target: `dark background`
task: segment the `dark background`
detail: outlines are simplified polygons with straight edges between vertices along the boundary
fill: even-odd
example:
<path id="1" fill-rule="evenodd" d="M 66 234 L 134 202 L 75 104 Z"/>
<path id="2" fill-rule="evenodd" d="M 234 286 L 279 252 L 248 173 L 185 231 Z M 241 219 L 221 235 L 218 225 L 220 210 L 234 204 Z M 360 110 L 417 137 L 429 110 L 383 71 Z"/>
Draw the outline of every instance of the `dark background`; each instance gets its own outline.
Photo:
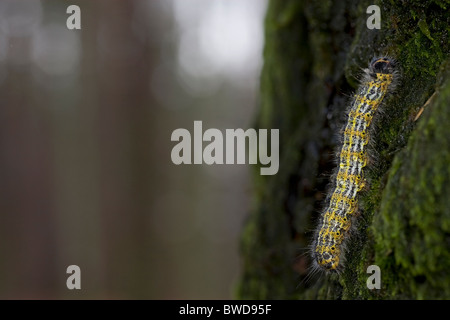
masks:
<path id="1" fill-rule="evenodd" d="M 171 162 L 170 153 L 174 143 L 169 140 L 173 130 L 184 127 L 193 133 L 193 120 L 203 120 L 203 129 L 251 128 L 257 103 L 258 79 L 262 63 L 263 23 L 266 2 L 261 0 L 199 0 L 73 1 L 1 0 L 0 9 L 0 298 L 97 298 L 208 299 L 231 298 L 239 275 L 239 236 L 251 202 L 249 167 L 244 165 L 176 166 Z M 74 292 L 66 288 L 66 267 L 73 264 L 81 266 L 81 290 Z M 66 8 L 71 4 L 80 5 L 82 30 L 66 29 Z"/>

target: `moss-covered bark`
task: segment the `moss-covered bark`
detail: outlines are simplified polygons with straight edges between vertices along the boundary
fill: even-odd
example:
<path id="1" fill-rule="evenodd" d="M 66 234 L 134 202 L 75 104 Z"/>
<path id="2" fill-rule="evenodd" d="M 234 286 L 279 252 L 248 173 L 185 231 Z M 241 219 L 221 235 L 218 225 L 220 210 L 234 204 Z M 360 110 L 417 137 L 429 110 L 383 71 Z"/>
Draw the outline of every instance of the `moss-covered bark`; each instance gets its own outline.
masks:
<path id="1" fill-rule="evenodd" d="M 242 235 L 243 274 L 237 290 L 238 298 L 265 299 L 329 299 L 450 298 L 450 253 L 450 80 L 449 54 L 450 50 L 450 1 L 352 1 L 272 0 L 269 5 L 266 18 L 265 62 L 261 78 L 261 105 L 256 127 L 280 129 L 280 169 L 277 175 L 261 177 L 255 170 L 255 198 L 253 210 Z M 383 114 L 377 120 L 377 130 L 371 149 L 376 156 L 367 175 L 371 187 L 361 196 L 357 231 L 351 236 L 345 271 L 340 275 L 325 276 L 305 281 L 309 260 L 307 250 L 315 223 L 322 206 L 330 173 L 333 168 L 333 152 L 338 144 L 337 133 L 341 127 L 349 96 L 358 85 L 357 78 L 373 56 L 382 54 L 395 57 L 401 67 L 401 76 L 395 92 L 386 99 Z M 381 7 L 382 30 L 369 30 L 366 26 L 366 8 L 373 3 Z M 374 264 L 381 268 L 382 290 L 368 290 L 366 268 Z M 417 122 L 415 116 L 426 103 L 425 110 Z"/>

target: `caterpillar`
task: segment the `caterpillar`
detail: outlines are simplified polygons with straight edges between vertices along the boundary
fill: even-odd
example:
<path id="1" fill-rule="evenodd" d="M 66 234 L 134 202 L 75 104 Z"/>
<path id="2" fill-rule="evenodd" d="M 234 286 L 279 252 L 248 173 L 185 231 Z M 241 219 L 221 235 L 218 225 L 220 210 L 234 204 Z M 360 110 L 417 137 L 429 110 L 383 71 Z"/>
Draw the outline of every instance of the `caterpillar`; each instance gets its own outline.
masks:
<path id="1" fill-rule="evenodd" d="M 333 179 L 333 186 L 331 194 L 327 199 L 327 206 L 320 217 L 312 246 L 312 256 L 315 267 L 327 272 L 338 272 L 342 270 L 344 261 L 345 245 L 346 241 L 349 237 L 351 225 L 358 210 L 358 194 L 366 184 L 363 173 L 368 161 L 367 146 L 369 139 L 369 135 L 373 118 L 387 93 L 392 87 L 395 82 L 397 74 L 395 61 L 390 58 L 380 57 L 372 59 L 368 69 L 364 69 L 364 75 L 359 88 L 351 101 L 346 124 L 342 134 L 342 145 L 339 152 L 337 173 Z"/>

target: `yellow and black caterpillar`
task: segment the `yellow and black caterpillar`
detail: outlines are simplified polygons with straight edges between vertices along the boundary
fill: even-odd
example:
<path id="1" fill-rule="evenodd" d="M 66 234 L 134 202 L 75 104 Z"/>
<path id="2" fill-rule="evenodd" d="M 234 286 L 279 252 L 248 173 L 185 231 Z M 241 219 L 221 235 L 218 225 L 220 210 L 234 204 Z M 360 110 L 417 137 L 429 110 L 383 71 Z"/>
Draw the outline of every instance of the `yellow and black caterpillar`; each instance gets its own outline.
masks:
<path id="1" fill-rule="evenodd" d="M 352 218 L 356 215 L 358 208 L 357 194 L 365 185 L 363 174 L 368 160 L 367 147 L 369 140 L 369 131 L 373 118 L 386 94 L 392 88 L 396 75 L 396 67 L 393 59 L 382 57 L 373 59 L 369 65 L 369 68 L 364 70 L 365 74 L 360 86 L 353 98 L 349 109 L 348 118 L 342 137 L 342 145 L 340 149 L 338 163 L 338 170 L 333 182 L 334 186 L 326 208 L 321 216 L 314 238 L 312 249 L 312 254 L 315 266 L 325 271 L 340 271 L 343 265 L 345 242 L 348 237 L 352 222 Z"/>

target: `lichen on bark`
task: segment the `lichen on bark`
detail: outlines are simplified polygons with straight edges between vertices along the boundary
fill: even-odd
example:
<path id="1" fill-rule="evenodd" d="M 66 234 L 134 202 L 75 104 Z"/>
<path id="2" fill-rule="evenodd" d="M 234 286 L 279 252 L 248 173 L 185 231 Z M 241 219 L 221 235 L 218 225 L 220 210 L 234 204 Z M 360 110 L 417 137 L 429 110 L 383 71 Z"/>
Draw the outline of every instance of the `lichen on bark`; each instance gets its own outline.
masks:
<path id="1" fill-rule="evenodd" d="M 298 0 L 282 1 L 272 0 L 269 4 L 265 24 L 264 66 L 261 77 L 261 107 L 255 123 L 258 128 L 276 128 L 280 130 L 280 169 L 277 175 L 262 177 L 255 170 L 254 179 L 255 193 L 252 211 L 243 232 L 241 244 L 243 271 L 237 290 L 237 297 L 257 299 L 353 299 L 450 298 L 450 277 L 446 273 L 450 264 L 450 125 L 450 80 L 449 63 L 450 1 L 326 1 Z M 372 146 L 376 161 L 372 161 L 368 175 L 370 188 L 361 196 L 357 231 L 351 236 L 345 271 L 339 276 L 326 276 L 305 282 L 309 260 L 307 250 L 315 223 L 322 207 L 330 172 L 333 168 L 333 153 L 339 143 L 337 133 L 341 127 L 349 96 L 356 89 L 358 76 L 373 56 L 387 54 L 395 58 L 401 67 L 401 76 L 395 92 L 386 99 L 383 114 L 379 117 Z M 366 28 L 366 8 L 372 4 L 380 5 L 382 22 L 380 31 Z M 381 268 L 382 289 L 377 290 L 366 289 L 367 267 L 374 264 Z M 416 122 L 414 117 L 426 103 L 423 113 Z"/>

